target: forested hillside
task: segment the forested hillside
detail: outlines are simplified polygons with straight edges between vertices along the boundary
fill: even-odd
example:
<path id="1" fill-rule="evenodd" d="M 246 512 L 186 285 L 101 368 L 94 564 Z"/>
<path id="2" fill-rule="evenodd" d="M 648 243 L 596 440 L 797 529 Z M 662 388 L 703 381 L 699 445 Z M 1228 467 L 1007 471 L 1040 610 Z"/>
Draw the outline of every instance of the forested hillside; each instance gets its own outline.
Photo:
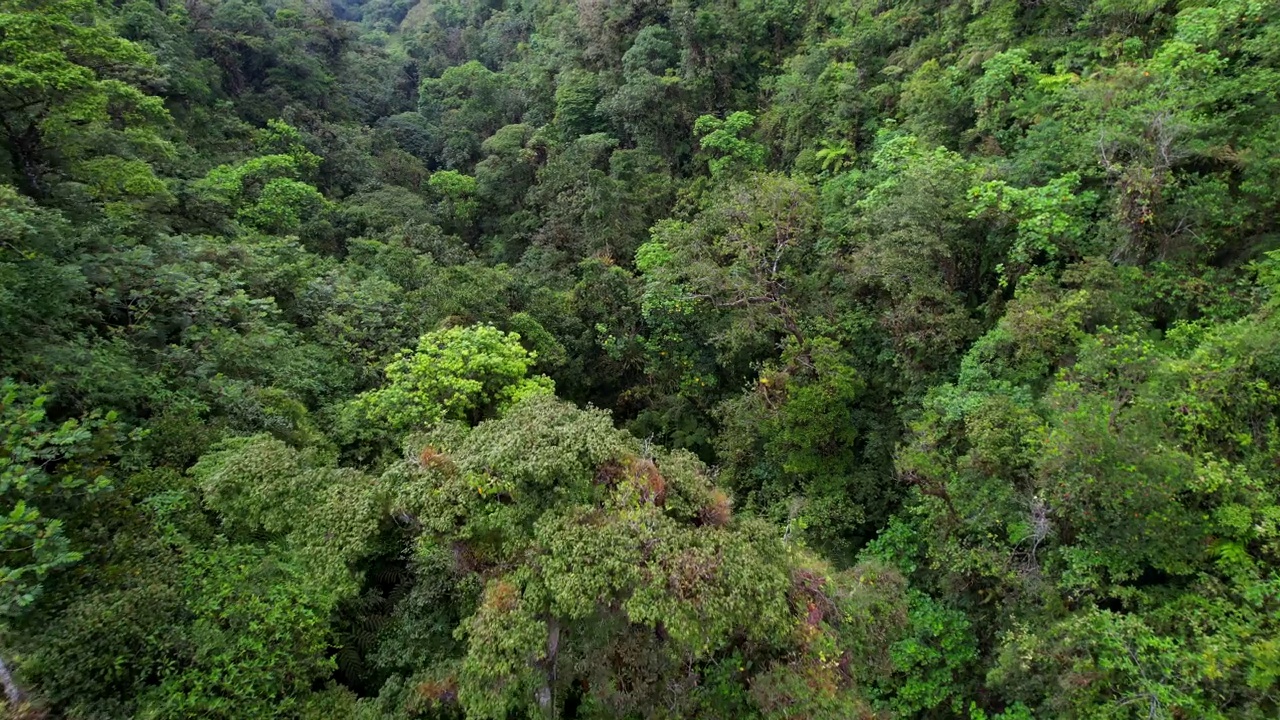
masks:
<path id="1" fill-rule="evenodd" d="M 1280 717 L 1280 3 L 1256 0 L 333 0 L 0 0 L 0 680 L 7 718 L 589 719 L 1272 719 Z"/>

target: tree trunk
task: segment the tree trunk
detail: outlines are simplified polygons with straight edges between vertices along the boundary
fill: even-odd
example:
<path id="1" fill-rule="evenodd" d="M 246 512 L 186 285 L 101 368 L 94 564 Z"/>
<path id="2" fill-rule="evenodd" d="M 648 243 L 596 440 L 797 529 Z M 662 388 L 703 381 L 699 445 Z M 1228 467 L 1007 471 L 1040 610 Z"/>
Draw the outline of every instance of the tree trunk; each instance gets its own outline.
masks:
<path id="1" fill-rule="evenodd" d="M 40 159 L 40 150 L 41 140 L 39 130 L 34 122 L 30 123 L 26 129 L 20 132 L 16 131 L 7 119 L 2 124 L 6 135 L 5 142 L 14 169 L 19 175 L 20 189 L 29 196 L 38 199 L 44 197 L 43 177 L 44 169 Z"/>
<path id="2" fill-rule="evenodd" d="M 548 620 L 548 633 L 546 657 L 542 663 L 545 681 L 537 694 L 537 701 L 544 717 L 553 718 L 555 713 L 554 690 L 556 678 L 556 663 L 560 641 L 560 625 L 554 617 Z"/>
<path id="3" fill-rule="evenodd" d="M 0 684 L 2 684 L 10 709 L 15 709 L 23 703 L 24 699 L 24 695 L 13 679 L 8 666 L 2 657 L 0 657 Z"/>

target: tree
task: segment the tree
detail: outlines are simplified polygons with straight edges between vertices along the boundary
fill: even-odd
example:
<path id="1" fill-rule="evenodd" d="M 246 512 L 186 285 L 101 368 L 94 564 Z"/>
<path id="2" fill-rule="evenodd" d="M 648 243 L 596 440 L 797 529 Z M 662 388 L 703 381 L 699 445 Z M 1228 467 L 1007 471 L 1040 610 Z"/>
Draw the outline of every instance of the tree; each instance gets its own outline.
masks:
<path id="1" fill-rule="evenodd" d="M 806 555 L 787 548 L 778 534 L 757 521 L 735 518 L 727 495 L 710 484 L 705 467 L 688 453 L 661 451 L 615 429 L 607 412 L 575 409 L 547 395 L 520 401 L 501 418 L 484 421 L 472 429 L 449 423 L 409 442 L 407 458 L 389 470 L 383 479 L 398 490 L 397 507 L 422 525 L 424 535 L 417 551 L 423 559 L 451 548 L 453 576 L 485 578 L 474 613 L 458 627 L 465 654 L 440 666 L 451 679 L 435 687 L 454 687 L 467 717 L 502 717 L 531 711 L 554 717 L 570 702 L 593 715 L 649 714 L 660 706 L 690 715 L 759 712 L 766 717 L 785 717 L 802 709 L 812 717 L 835 718 L 866 710 L 855 686 L 839 668 L 847 652 L 883 652 L 875 633 L 852 619 L 885 620 L 902 587 L 875 567 L 862 567 L 857 574 L 835 575 Z"/>
<path id="2" fill-rule="evenodd" d="M 1270 524 L 1243 525 L 1276 502 L 1255 478 L 1255 453 L 1274 446 L 1274 420 L 1257 414 L 1273 393 L 1270 379 L 1276 340 L 1270 310 L 1208 330 L 1188 324 L 1156 336 L 1135 309 L 1145 290 L 1112 285 L 1121 271 L 1102 263 L 1075 269 L 1063 278 L 1080 287 L 1066 290 L 1041 281 L 1021 292 L 999 326 L 977 343 L 964 363 L 958 384 L 938 387 L 925 404 L 926 411 L 898 461 L 901 474 L 915 487 L 922 559 L 934 572 L 971 586 L 988 602 L 1000 598 L 1036 618 L 1028 624 L 1003 613 L 989 621 L 1006 627 L 990 682 L 1037 713 L 1068 717 L 1171 717 L 1183 712 L 1215 717 L 1254 713 L 1273 702 L 1250 693 L 1228 698 L 1221 685 L 1248 686 L 1237 673 L 1254 673 L 1254 688 L 1273 687 L 1268 650 L 1257 665 L 1234 660 L 1258 652 L 1251 638 L 1273 632 L 1257 606 L 1244 599 L 1266 581 L 1257 572 L 1273 554 Z M 1204 435 L 1206 413 L 1216 418 L 1211 425 L 1235 430 Z M 1042 683 L 1044 677 L 1068 678 L 1071 691 Z M 1253 342 L 1238 344 L 1246 324 Z M 1216 658 L 1203 666 L 1201 652 Z"/>
<path id="3" fill-rule="evenodd" d="M 88 0 L 40 0 L 33 2 L 6 1 L 0 8 L 0 82 L 7 90 L 0 104 L 0 125 L 13 172 L 27 194 L 41 198 L 51 193 L 50 178 L 84 180 L 109 196 L 163 194 L 146 160 L 165 156 L 170 149 L 157 131 L 169 118 L 161 100 L 139 88 L 137 79 L 155 71 L 155 60 L 140 47 L 114 34 L 97 4 Z"/>
<path id="4" fill-rule="evenodd" d="M 929 382 L 932 373 L 949 367 L 977 331 L 972 317 L 974 309 L 990 298 L 993 287 L 998 287 L 996 265 L 1005 258 L 1003 248 L 989 241 L 985 225 L 973 216 L 969 191 L 976 183 L 976 163 L 942 147 L 927 148 L 915 136 L 886 137 L 871 159 L 869 172 L 828 184 L 824 206 L 830 210 L 823 219 L 825 227 L 849 233 L 845 270 L 855 291 L 867 299 L 894 344 L 900 366 L 913 380 Z M 846 193 L 857 192 L 857 200 Z"/>
<path id="5" fill-rule="evenodd" d="M 535 358 L 521 346 L 518 335 L 501 331 L 491 326 L 479 325 L 468 327 L 455 327 L 422 335 L 415 350 L 400 353 L 386 368 L 387 385 L 361 395 L 352 407 L 371 421 L 381 423 L 398 432 L 425 428 L 444 419 L 477 421 L 500 411 L 522 398 L 554 391 L 552 381 L 544 376 L 525 377 Z"/>
<path id="6" fill-rule="evenodd" d="M 475 177 L 465 175 L 453 170 L 442 170 L 432 174 L 427 181 L 427 185 L 434 195 L 439 198 L 437 205 L 441 225 L 445 230 L 461 236 L 474 236 L 473 224 L 478 205 L 475 199 L 477 188 L 477 181 Z"/>
<path id="7" fill-rule="evenodd" d="M 440 160 L 447 168 L 468 172 L 476 160 L 483 140 L 492 135 L 500 128 L 518 121 L 523 103 L 507 76 L 492 71 L 474 60 L 465 64 L 449 68 L 438 78 L 425 78 L 420 89 L 419 111 L 428 122 L 439 129 L 442 145 Z"/>
<path id="8" fill-rule="evenodd" d="M 272 121 L 257 136 L 257 146 L 264 154 L 239 163 L 217 166 L 196 184 L 197 192 L 217 211 L 234 213 L 235 218 L 262 232 L 284 234 L 298 231 L 305 221 L 314 218 L 327 206 L 327 201 L 314 186 L 304 181 L 315 174 L 322 159 L 305 148 L 297 130 L 281 121 Z"/>
<path id="9" fill-rule="evenodd" d="M 695 132 L 701 135 L 700 141 L 702 149 L 715 151 L 721 155 L 709 161 L 709 168 L 713 178 L 724 175 L 732 168 L 736 167 L 747 170 L 758 170 L 763 168 L 765 153 L 765 146 L 740 136 L 755 123 L 755 118 L 752 114 L 744 111 L 736 111 L 722 120 L 709 115 L 700 116 L 694 126 Z"/>
<path id="10" fill-rule="evenodd" d="M 815 263 L 816 211 L 811 188 L 802 182 L 779 175 L 754 174 L 733 185 L 690 223 L 667 220 L 654 228 L 653 240 L 637 252 L 637 266 L 651 282 L 652 291 L 646 300 L 653 313 L 706 306 L 723 319 L 712 336 L 713 342 L 727 350 L 786 335 L 803 346 L 806 336 L 801 314 L 806 276 Z"/>
<path id="11" fill-rule="evenodd" d="M 723 481 L 743 499 L 743 505 L 772 519 L 779 527 L 833 559 L 849 559 L 879 528 L 901 497 L 901 488 L 883 468 L 891 459 L 897 430 L 892 411 L 884 407 L 878 388 L 870 388 L 861 368 L 872 369 L 863 357 L 830 337 L 810 337 L 804 345 L 789 340 L 780 359 L 764 364 L 755 383 L 716 406 L 715 415 L 721 424 L 717 446 Z"/>
<path id="12" fill-rule="evenodd" d="M 32 360 L 38 358 L 43 350 L 72 334 L 89 310 L 87 299 L 88 283 L 79 260 L 86 244 L 62 214 L 39 206 L 10 186 L 0 186 L 0 264 L 0 334 L 0 342 L 7 348 L 0 373 L 10 375 L 25 371 Z"/>
<path id="13" fill-rule="evenodd" d="M 662 25 L 648 25 L 637 33 L 631 46 L 621 57 L 623 83 L 612 93 L 605 96 L 597 106 L 598 111 L 612 122 L 617 137 L 630 136 L 641 149 L 660 155 L 670 162 L 687 153 L 689 118 L 681 79 L 676 71 L 678 56 L 672 33 Z"/>
<path id="14" fill-rule="evenodd" d="M 92 413 L 83 418 L 67 420 L 61 424 L 49 422 L 44 408 L 48 397 L 6 378 L 0 384 L 0 494 L 3 498 L 3 518 L 0 522 L 0 545 L 5 553 L 0 572 L 0 616 L 16 616 L 39 598 L 44 580 L 52 572 L 81 560 L 84 551 L 73 547 L 72 537 L 65 529 L 68 516 L 80 509 L 90 498 L 111 488 L 111 480 L 107 472 L 107 458 L 118 451 L 118 436 L 122 429 L 114 413 Z"/>

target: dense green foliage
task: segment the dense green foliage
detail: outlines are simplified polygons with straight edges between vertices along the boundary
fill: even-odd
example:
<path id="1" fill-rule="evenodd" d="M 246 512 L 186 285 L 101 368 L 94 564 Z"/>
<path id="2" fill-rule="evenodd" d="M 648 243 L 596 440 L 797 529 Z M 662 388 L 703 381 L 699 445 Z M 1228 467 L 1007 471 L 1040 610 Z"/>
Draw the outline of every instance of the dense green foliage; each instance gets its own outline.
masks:
<path id="1" fill-rule="evenodd" d="M 662 718 L 1271 719 L 1280 713 L 1280 4 L 1264 0 L 577 0 L 186 0 L 0 0 L 0 683 L 7 718 L 114 718 Z"/>

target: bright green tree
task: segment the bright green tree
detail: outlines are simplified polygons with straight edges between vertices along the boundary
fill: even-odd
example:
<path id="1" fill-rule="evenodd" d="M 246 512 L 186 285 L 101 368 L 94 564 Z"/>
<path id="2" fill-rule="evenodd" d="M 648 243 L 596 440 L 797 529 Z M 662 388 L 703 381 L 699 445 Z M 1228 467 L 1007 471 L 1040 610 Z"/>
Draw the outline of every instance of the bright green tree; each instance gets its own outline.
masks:
<path id="1" fill-rule="evenodd" d="M 745 111 L 735 111 L 722 120 L 713 116 L 707 115 L 700 116 L 695 123 L 694 130 L 700 137 L 701 146 L 704 150 L 716 152 L 719 156 L 709 160 L 709 168 L 713 177 L 725 175 L 727 171 L 734 167 L 747 170 L 756 170 L 763 169 L 766 150 L 765 146 L 742 136 L 755 124 L 755 116 Z"/>
<path id="2" fill-rule="evenodd" d="M 386 368 L 387 381 L 384 387 L 365 393 L 355 401 L 354 407 L 371 419 L 397 431 L 424 429 L 444 419 L 476 421 L 500 411 L 524 397 L 553 392 L 553 382 L 544 376 L 527 377 L 536 357 L 521 346 L 517 334 L 503 332 L 487 324 L 468 327 L 455 327 L 423 335 L 415 349 L 400 353 Z"/>
<path id="3" fill-rule="evenodd" d="M 8 0 L 0 5 L 0 83 L 6 90 L 0 105 L 0 127 L 14 177 L 26 193 L 40 198 L 49 194 L 52 181 L 70 179 L 88 183 L 94 192 L 107 199 L 168 194 L 147 161 L 167 156 L 172 150 L 158 132 L 169 118 L 161 99 L 140 89 L 139 80 L 157 72 L 155 60 L 143 48 L 116 35 L 100 5 L 90 0 Z"/>
<path id="4" fill-rule="evenodd" d="M 308 183 L 323 160 L 304 146 L 296 129 L 280 121 L 273 121 L 257 135 L 256 144 L 266 154 L 253 157 L 242 162 L 215 167 L 195 184 L 201 198 L 216 212 L 233 214 L 236 219 L 259 231 L 280 234 L 296 232 L 305 222 L 316 218 L 329 204 L 316 187 Z"/>

